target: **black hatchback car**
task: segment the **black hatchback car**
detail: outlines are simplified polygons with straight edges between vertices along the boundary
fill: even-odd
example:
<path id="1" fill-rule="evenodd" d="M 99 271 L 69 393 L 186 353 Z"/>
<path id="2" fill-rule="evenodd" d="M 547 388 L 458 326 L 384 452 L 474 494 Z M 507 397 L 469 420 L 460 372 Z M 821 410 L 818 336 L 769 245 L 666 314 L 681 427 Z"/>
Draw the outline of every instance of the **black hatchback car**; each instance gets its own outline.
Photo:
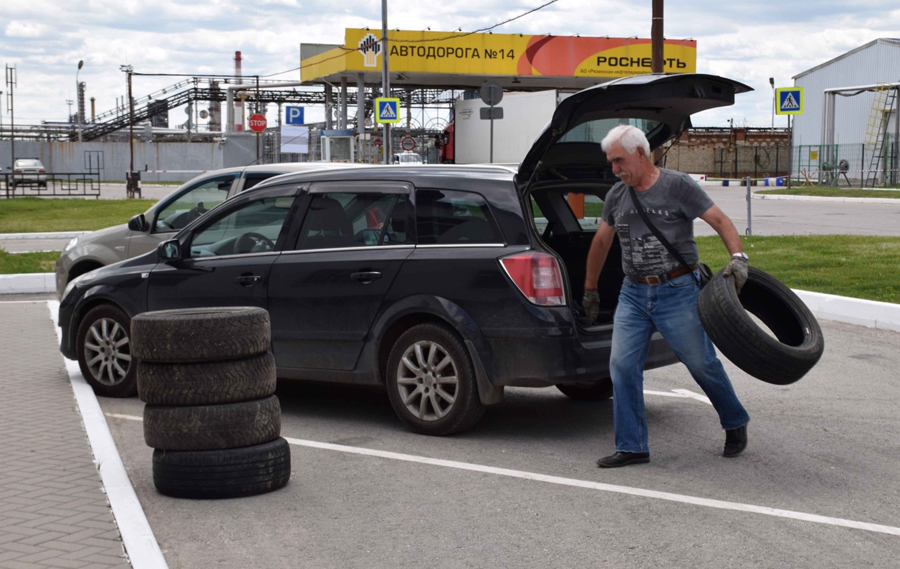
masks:
<path id="1" fill-rule="evenodd" d="M 463 431 L 476 423 L 487 406 L 501 402 L 504 386 L 556 387 L 572 398 L 599 399 L 612 394 L 608 371 L 613 315 L 623 277 L 619 245 L 613 246 L 599 283 L 602 311 L 598 322 L 588 322 L 577 300 L 582 297 L 586 255 L 595 231 L 581 226 L 568 204 L 568 194 L 583 194 L 601 200 L 616 180 L 598 143 L 613 126 L 629 123 L 644 129 L 654 148 L 689 126 L 691 113 L 733 103 L 734 94 L 750 90 L 740 83 L 709 75 L 649 75 L 618 80 L 577 93 L 560 103 L 553 120 L 517 170 L 496 166 L 378 167 L 283 175 L 228 200 L 151 253 L 88 273 L 70 283 L 59 304 L 63 355 L 79 361 L 84 376 L 99 395 L 123 396 L 135 393 L 135 366 L 129 350 L 130 318 L 145 311 L 210 306 L 257 306 L 269 309 L 278 378 L 385 385 L 396 414 L 416 432 L 439 435 Z M 645 367 L 652 368 L 678 361 L 666 342 L 656 333 Z M 537 217 L 546 218 L 545 230 L 537 231 Z"/>

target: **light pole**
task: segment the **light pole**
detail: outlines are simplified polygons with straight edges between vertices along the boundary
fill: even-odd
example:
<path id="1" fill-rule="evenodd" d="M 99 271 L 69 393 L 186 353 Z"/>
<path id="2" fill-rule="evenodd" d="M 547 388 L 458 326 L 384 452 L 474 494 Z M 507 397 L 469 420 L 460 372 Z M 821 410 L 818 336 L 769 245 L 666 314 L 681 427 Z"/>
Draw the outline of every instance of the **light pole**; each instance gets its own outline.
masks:
<path id="1" fill-rule="evenodd" d="M 775 109 L 776 102 L 775 91 L 774 78 L 770 76 L 769 81 L 772 91 L 772 117 L 771 128 L 774 129 L 774 125 Z"/>
<path id="2" fill-rule="evenodd" d="M 66 103 L 68 106 L 68 118 L 70 123 L 73 122 L 72 110 L 72 106 L 74 101 L 70 99 L 66 99 Z"/>
<path id="3" fill-rule="evenodd" d="M 82 142 L 82 133 L 81 124 L 84 120 L 82 109 L 83 109 L 83 98 L 81 94 L 80 86 L 78 77 L 85 61 L 79 60 L 76 73 L 76 95 L 77 105 L 76 110 L 78 127 L 78 134 L 79 142 Z"/>

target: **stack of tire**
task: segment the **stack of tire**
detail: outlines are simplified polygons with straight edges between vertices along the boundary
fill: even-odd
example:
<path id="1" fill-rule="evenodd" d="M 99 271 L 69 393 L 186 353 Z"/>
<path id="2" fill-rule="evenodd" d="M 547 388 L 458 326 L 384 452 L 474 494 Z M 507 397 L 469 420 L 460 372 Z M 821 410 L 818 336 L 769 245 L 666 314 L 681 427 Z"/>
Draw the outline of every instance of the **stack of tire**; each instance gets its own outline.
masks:
<path id="1" fill-rule="evenodd" d="M 266 310 L 254 307 L 228 307 L 168 310 L 143 313 L 132 319 L 132 352 L 137 361 L 137 384 L 139 397 L 146 403 L 143 423 L 146 444 L 153 448 L 153 480 L 160 493 L 173 497 L 208 499 L 256 495 L 286 486 L 290 476 L 290 452 L 288 443 L 280 436 L 281 418 L 279 401 L 275 395 L 276 375 L 274 358 L 269 348 L 271 342 L 269 314 Z"/>

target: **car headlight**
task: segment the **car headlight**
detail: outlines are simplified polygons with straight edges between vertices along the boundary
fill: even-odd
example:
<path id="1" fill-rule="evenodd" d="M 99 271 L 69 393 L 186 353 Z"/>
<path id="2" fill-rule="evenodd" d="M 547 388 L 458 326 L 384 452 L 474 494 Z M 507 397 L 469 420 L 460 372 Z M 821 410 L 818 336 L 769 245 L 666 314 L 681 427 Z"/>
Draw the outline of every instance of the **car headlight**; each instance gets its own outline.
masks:
<path id="1" fill-rule="evenodd" d="M 80 237 L 76 237 L 72 239 L 71 239 L 63 249 L 63 253 L 66 253 L 77 245 L 79 238 Z"/>

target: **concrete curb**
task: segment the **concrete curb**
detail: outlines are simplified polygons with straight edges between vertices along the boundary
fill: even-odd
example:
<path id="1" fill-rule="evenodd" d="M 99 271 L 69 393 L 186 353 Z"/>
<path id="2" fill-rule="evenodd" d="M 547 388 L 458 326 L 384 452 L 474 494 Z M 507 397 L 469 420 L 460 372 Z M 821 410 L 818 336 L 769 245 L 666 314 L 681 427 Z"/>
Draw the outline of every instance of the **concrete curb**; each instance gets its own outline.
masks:
<path id="1" fill-rule="evenodd" d="M 0 234 L 0 240 L 7 240 L 30 239 L 36 240 L 43 239 L 69 239 L 91 233 L 91 231 L 71 231 L 69 232 L 55 232 L 33 233 L 14 233 Z"/>
<path id="2" fill-rule="evenodd" d="M 122 461 L 96 396 L 82 375 L 79 364 L 73 360 L 63 359 L 88 438 L 107 498 L 118 528 L 128 558 L 133 569 L 169 569 L 165 559 Z M 58 326 L 58 301 L 47 301 L 46 306 L 60 342 L 62 332 Z"/>
<path id="3" fill-rule="evenodd" d="M 800 290 L 794 290 L 817 318 L 854 324 L 872 328 L 889 330 L 900 332 L 900 304 L 887 303 Z M 0 275 L 0 294 L 47 293 L 56 292 L 55 273 L 40 273 L 36 274 Z"/>
<path id="4" fill-rule="evenodd" d="M 50 293 L 56 291 L 55 273 L 35 273 L 33 274 L 22 274 L 0 275 L 0 294 Z"/>
<path id="5" fill-rule="evenodd" d="M 900 205 L 900 199 L 882 198 L 863 198 L 841 197 L 806 196 L 766 194 L 751 193 L 752 199 L 767 200 L 780 200 L 803 201 L 834 202 L 839 202 L 883 204 L 891 204 Z"/>
<path id="6" fill-rule="evenodd" d="M 842 322 L 864 326 L 872 328 L 891 330 L 900 333 L 900 304 L 887 303 L 839 296 L 800 290 L 793 290 L 809 308 L 817 318 Z"/>

